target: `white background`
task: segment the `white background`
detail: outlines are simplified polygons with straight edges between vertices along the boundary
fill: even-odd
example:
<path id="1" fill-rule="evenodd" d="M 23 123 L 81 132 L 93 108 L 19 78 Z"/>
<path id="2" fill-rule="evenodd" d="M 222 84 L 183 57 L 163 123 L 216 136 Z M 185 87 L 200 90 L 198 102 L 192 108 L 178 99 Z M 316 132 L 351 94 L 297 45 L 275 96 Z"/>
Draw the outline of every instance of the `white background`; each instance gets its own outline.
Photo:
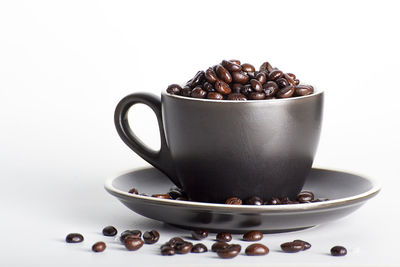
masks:
<path id="1" fill-rule="evenodd" d="M 357 265 L 400 265 L 398 253 L 399 225 L 399 160 L 400 144 L 399 31 L 400 19 L 395 1 L 90 1 L 0 1 L 0 176 L 1 182 L 0 205 L 0 266 L 69 266 L 73 264 L 122 266 L 136 264 L 202 264 L 282 264 L 313 265 L 330 264 Z M 271 249 L 270 255 L 260 258 L 238 257 L 230 261 L 223 261 L 210 254 L 167 257 L 158 256 L 158 245 L 145 247 L 136 252 L 127 252 L 114 242 L 100 235 L 101 228 L 112 223 L 120 229 L 160 229 L 163 242 L 173 235 L 183 235 L 187 232 L 135 215 L 103 190 L 103 181 L 116 173 L 147 164 L 122 143 L 114 129 L 113 114 L 115 106 L 122 97 L 133 92 L 144 91 L 159 94 L 168 84 L 187 81 L 199 70 L 231 57 L 259 66 L 265 60 L 326 91 L 326 100 L 323 130 L 315 165 L 342 169 L 364 174 L 376 179 L 384 186 L 382 192 L 359 210 L 344 219 L 301 232 L 270 235 L 262 239 Z M 140 116 L 135 117 L 140 136 L 151 145 L 158 145 L 155 117 L 144 109 L 139 109 Z M 312 250 L 294 255 L 278 253 L 279 244 L 295 238 L 304 238 L 313 244 Z M 346 245 L 350 251 L 345 258 L 335 258 L 328 255 L 330 247 L 336 243 Z M 82 232 L 86 238 L 84 243 L 76 245 L 66 244 L 63 240 L 68 232 Z M 102 255 L 90 252 L 91 244 L 99 240 L 106 240 L 110 246 Z"/>

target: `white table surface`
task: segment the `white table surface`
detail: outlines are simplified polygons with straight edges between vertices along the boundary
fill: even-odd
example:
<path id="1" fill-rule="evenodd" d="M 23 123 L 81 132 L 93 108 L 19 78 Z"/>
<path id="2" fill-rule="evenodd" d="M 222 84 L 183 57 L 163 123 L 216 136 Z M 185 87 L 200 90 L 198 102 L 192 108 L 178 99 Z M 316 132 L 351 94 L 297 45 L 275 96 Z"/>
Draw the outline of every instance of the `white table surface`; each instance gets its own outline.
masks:
<path id="1" fill-rule="evenodd" d="M 246 5 L 242 2 L 206 2 L 202 4 L 169 2 L 68 1 L 63 3 L 51 1 L 1 1 L 0 6 L 0 170 L 1 188 L 0 199 L 1 217 L 0 266 L 85 266 L 234 265 L 312 266 L 333 265 L 353 266 L 400 265 L 399 246 L 400 229 L 399 189 L 400 115 L 398 75 L 400 67 L 398 25 L 400 21 L 395 1 L 382 4 L 336 1 L 331 3 L 309 2 L 256 2 Z M 189 232 L 134 214 L 103 189 L 104 180 L 122 171 L 148 165 L 120 141 L 113 125 L 114 107 L 121 98 L 130 92 L 147 91 L 157 94 L 169 84 L 186 80 L 198 70 L 218 62 L 224 58 L 237 58 L 259 65 L 266 59 L 285 70 L 296 73 L 300 79 L 312 81 L 327 92 L 323 128 L 315 165 L 357 172 L 378 180 L 383 186 L 381 193 L 348 217 L 303 231 L 266 235 L 262 241 L 272 251 L 265 257 L 249 257 L 241 255 L 231 260 L 218 259 L 213 253 L 167 257 L 159 256 L 159 245 L 173 236 L 187 236 Z M 114 225 L 120 232 L 126 229 L 159 230 L 162 235 L 158 244 L 145 246 L 137 252 L 128 252 L 113 238 L 101 236 L 101 229 L 107 225 Z M 138 134 L 149 144 L 158 145 L 155 118 L 144 109 L 139 109 L 140 118 L 136 118 Z M 309 241 L 313 247 L 308 251 L 290 255 L 279 252 L 279 244 L 298 238 Z M 65 244 L 65 236 L 72 231 L 85 235 L 85 242 L 78 244 Z M 349 251 L 347 256 L 338 258 L 328 255 L 331 246 L 344 245 Z M 90 251 L 91 245 L 102 239 L 108 246 L 105 252 L 96 254 Z M 228 14 L 234 16 L 244 23 L 227 23 Z M 269 33 L 277 21 L 281 28 L 272 37 Z M 279 12 L 272 11 L 285 9 L 288 15 L 283 19 Z M 205 243 L 209 248 L 213 237 L 212 233 Z M 210 11 L 210 4 L 216 10 L 226 10 L 222 13 Z M 234 235 L 235 242 L 243 244 L 238 235 Z M 239 32 L 247 32 L 246 36 L 235 37 Z"/>

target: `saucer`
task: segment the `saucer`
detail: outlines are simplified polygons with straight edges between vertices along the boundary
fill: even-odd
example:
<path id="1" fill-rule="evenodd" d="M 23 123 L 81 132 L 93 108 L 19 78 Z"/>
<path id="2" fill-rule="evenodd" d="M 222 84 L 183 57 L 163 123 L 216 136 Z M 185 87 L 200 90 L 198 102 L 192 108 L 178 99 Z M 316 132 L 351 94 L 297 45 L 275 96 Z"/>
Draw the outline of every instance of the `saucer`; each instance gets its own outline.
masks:
<path id="1" fill-rule="evenodd" d="M 149 197 L 153 194 L 166 193 L 174 185 L 166 176 L 155 168 L 149 167 L 126 172 L 106 181 L 105 189 L 133 211 L 146 217 L 187 229 L 205 229 L 212 232 L 227 231 L 234 233 L 243 233 L 254 229 L 265 232 L 284 232 L 304 229 L 335 220 L 344 217 L 359 208 L 368 200 L 373 197 L 380 191 L 380 187 L 372 180 L 363 176 L 341 171 L 313 168 L 306 180 L 303 190 L 311 191 L 315 194 L 315 198 L 327 198 L 327 201 L 301 204 L 271 205 L 256 206 L 252 205 L 232 205 L 187 201 L 172 200 Z M 136 188 L 140 192 L 150 196 L 145 196 L 128 193 L 131 188 Z"/>

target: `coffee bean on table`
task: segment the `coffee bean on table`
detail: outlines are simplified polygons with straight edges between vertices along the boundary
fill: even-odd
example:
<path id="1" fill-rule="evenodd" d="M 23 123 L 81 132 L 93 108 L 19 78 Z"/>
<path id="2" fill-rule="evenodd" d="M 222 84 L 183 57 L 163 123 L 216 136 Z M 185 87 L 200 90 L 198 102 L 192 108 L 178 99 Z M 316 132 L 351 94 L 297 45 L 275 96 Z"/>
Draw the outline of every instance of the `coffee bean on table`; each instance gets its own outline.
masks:
<path id="1" fill-rule="evenodd" d="M 201 243 L 197 243 L 199 244 L 195 244 L 192 248 L 191 252 L 194 253 L 203 253 L 208 251 L 207 247 L 203 244 Z"/>
<path id="2" fill-rule="evenodd" d="M 92 247 L 92 251 L 97 252 L 103 252 L 106 248 L 106 244 L 103 242 L 96 242 Z"/>
<path id="3" fill-rule="evenodd" d="M 207 80 L 209 82 L 213 84 L 218 80 L 217 74 L 215 72 L 213 68 L 208 68 L 205 73 L 205 77 Z"/>
<path id="4" fill-rule="evenodd" d="M 222 242 L 228 242 L 232 240 L 232 235 L 230 233 L 226 232 L 221 232 L 216 235 L 216 240 Z"/>
<path id="5" fill-rule="evenodd" d="M 217 252 L 219 250 L 225 248 L 229 246 L 229 244 L 225 242 L 216 242 L 212 245 L 211 249 L 213 252 Z"/>
<path id="6" fill-rule="evenodd" d="M 215 85 L 215 89 L 220 93 L 224 95 L 227 95 L 231 93 L 231 89 L 228 84 L 223 81 L 219 80 L 217 81 L 216 81 Z M 193 91 L 192 94 L 193 96 Z"/>
<path id="7" fill-rule="evenodd" d="M 161 248 L 161 255 L 170 256 L 175 255 L 175 249 L 169 246 L 164 246 L 166 247 Z"/>
<path id="8" fill-rule="evenodd" d="M 216 70 L 217 76 L 223 81 L 228 84 L 232 82 L 232 77 L 229 71 L 226 69 L 221 65 L 217 65 Z"/>
<path id="9" fill-rule="evenodd" d="M 150 231 L 146 231 L 143 235 L 143 239 L 146 244 L 152 244 L 156 243 L 159 239 L 160 235 L 157 230 L 156 232 L 154 229 Z"/>
<path id="10" fill-rule="evenodd" d="M 205 98 L 207 94 L 208 93 L 199 86 L 196 87 L 192 90 L 191 95 L 194 98 Z"/>
<path id="11" fill-rule="evenodd" d="M 276 94 L 277 97 L 280 98 L 291 98 L 289 97 L 293 96 L 295 90 L 294 86 L 290 85 L 288 86 L 287 86 L 279 90 Z"/>
<path id="12" fill-rule="evenodd" d="M 180 94 L 182 89 L 180 85 L 176 84 L 172 84 L 168 86 L 167 91 L 168 93 L 173 94 L 179 95 Z"/>
<path id="13" fill-rule="evenodd" d="M 247 63 L 243 63 L 241 66 L 243 71 L 248 72 L 255 72 L 255 67 L 252 65 Z"/>
<path id="14" fill-rule="evenodd" d="M 66 236 L 66 242 L 69 243 L 79 243 L 83 241 L 84 239 L 83 235 L 82 235 L 78 233 L 71 233 Z"/>
<path id="15" fill-rule="evenodd" d="M 293 253 L 298 252 L 304 250 L 304 243 L 302 242 L 288 242 L 281 244 L 281 249 L 285 252 L 289 253 Z"/>
<path id="16" fill-rule="evenodd" d="M 182 238 L 178 237 L 174 237 L 172 238 L 166 243 L 170 246 L 174 248 L 177 243 L 181 243 L 185 242 Z"/>
<path id="17" fill-rule="evenodd" d="M 192 248 L 193 248 L 193 244 L 190 242 L 185 241 L 183 242 L 176 243 L 176 244 L 174 248 L 177 254 L 186 254 L 190 252 L 191 252 Z"/>
<path id="18" fill-rule="evenodd" d="M 217 253 L 220 258 L 233 258 L 237 256 L 240 252 L 241 250 L 241 246 L 238 244 L 231 244 L 233 245 L 229 245 L 226 247 L 218 250 Z"/>
<path id="19" fill-rule="evenodd" d="M 132 236 L 128 236 L 128 237 L 124 239 L 124 244 L 127 249 L 131 251 L 135 251 L 139 249 L 143 246 L 144 242 L 141 238 L 134 237 Z"/>
<path id="20" fill-rule="evenodd" d="M 258 243 L 256 243 L 248 246 L 245 251 L 245 254 L 251 256 L 260 256 L 265 255 L 269 253 L 269 251 L 268 247 L 262 244 Z"/>
<path id="21" fill-rule="evenodd" d="M 207 94 L 207 98 L 209 99 L 218 100 L 222 100 L 224 99 L 223 95 L 217 92 L 210 92 Z"/>
<path id="22" fill-rule="evenodd" d="M 138 190 L 135 188 L 133 188 L 129 190 L 128 193 L 134 194 L 138 194 Z"/>
<path id="23" fill-rule="evenodd" d="M 263 234 L 259 231 L 253 230 L 248 232 L 243 235 L 243 240 L 248 241 L 258 241 L 262 239 L 263 238 Z"/>
<path id="24" fill-rule="evenodd" d="M 298 242 L 303 243 L 304 248 L 303 249 L 303 250 L 307 250 L 311 248 L 311 244 L 308 242 L 301 240 L 297 239 L 297 240 L 292 241 L 294 242 Z"/>
<path id="25" fill-rule="evenodd" d="M 123 243 L 127 237 L 137 238 L 141 238 L 142 234 L 143 233 L 139 230 L 127 230 L 123 232 L 122 232 L 120 237 L 120 241 Z"/>
<path id="26" fill-rule="evenodd" d="M 191 232 L 192 237 L 196 240 L 200 240 L 206 238 L 208 235 L 208 231 L 203 230 L 199 229 L 197 230 L 195 230 Z"/>
<path id="27" fill-rule="evenodd" d="M 221 64 L 222 66 L 230 72 L 232 72 L 241 71 L 242 69 L 243 68 L 239 65 L 231 61 L 223 60 Z"/>
<path id="28" fill-rule="evenodd" d="M 103 235 L 106 236 L 115 236 L 117 233 L 118 232 L 116 228 L 112 226 L 106 226 L 102 231 Z"/>
<path id="29" fill-rule="evenodd" d="M 254 196 L 250 198 L 245 201 L 245 204 L 248 205 L 262 205 L 263 203 L 263 201 L 260 197 Z"/>
<path id="30" fill-rule="evenodd" d="M 242 200 L 240 198 L 236 197 L 230 197 L 232 198 L 228 198 L 225 202 L 225 204 L 236 205 L 242 205 Z"/>
<path id="31" fill-rule="evenodd" d="M 347 249 L 345 247 L 341 246 L 335 246 L 331 248 L 331 255 L 334 256 L 345 256 L 347 253 Z"/>

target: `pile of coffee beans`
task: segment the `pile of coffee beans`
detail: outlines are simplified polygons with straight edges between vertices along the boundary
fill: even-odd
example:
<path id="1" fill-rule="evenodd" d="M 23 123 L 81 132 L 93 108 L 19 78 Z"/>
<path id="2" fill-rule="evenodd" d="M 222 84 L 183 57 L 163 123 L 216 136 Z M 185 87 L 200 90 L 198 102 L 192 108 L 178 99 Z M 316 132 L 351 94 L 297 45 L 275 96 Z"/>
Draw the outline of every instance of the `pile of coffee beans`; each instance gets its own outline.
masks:
<path id="1" fill-rule="evenodd" d="M 242 63 L 238 60 L 222 60 L 221 63 L 209 68 L 205 71 L 198 71 L 192 79 L 187 82 L 183 88 L 177 84 L 173 84 L 169 85 L 166 91 L 171 94 L 195 98 L 204 98 L 216 100 L 234 100 L 236 101 L 259 100 L 281 98 L 286 98 L 309 95 L 315 91 L 312 85 L 301 85 L 299 80 L 293 73 L 285 73 L 277 68 L 275 68 L 268 62 L 264 62 L 257 71 L 253 65 L 246 63 Z"/>

